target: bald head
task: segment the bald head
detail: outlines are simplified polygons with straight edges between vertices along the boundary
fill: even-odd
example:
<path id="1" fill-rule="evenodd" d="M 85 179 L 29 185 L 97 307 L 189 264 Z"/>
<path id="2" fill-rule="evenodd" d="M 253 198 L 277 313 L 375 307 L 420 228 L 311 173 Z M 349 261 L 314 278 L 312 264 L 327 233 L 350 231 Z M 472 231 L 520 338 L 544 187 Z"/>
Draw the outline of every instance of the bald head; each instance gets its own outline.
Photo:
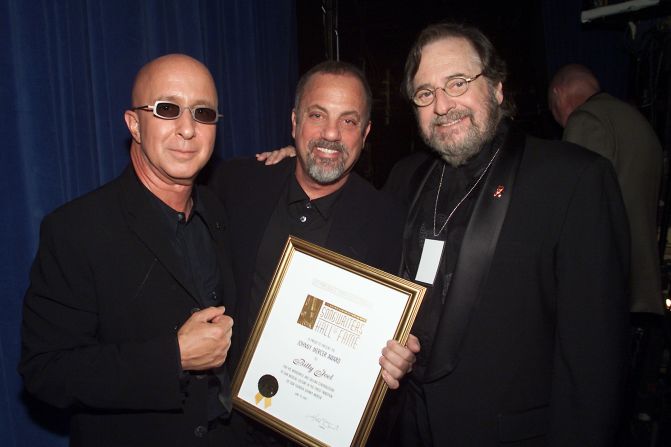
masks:
<path id="1" fill-rule="evenodd" d="M 135 106 L 149 103 L 153 103 L 156 99 L 152 98 L 152 86 L 156 85 L 157 81 L 164 79 L 170 79 L 174 80 L 181 79 L 187 82 L 191 81 L 196 82 L 203 83 L 207 89 L 211 90 L 211 97 L 216 100 L 217 96 L 215 84 L 211 74 L 207 67 L 197 60 L 189 56 L 182 54 L 168 54 L 155 59 L 143 66 L 136 75 L 132 91 L 132 104 Z M 163 96 L 169 92 L 162 92 Z"/>
<path id="2" fill-rule="evenodd" d="M 600 91 L 600 86 L 598 80 L 588 68 L 582 65 L 576 64 L 570 64 L 560 68 L 551 81 L 548 90 L 548 103 L 555 119 L 564 128 L 568 118 L 575 109 L 581 105 L 589 98 Z"/>
<path id="3" fill-rule="evenodd" d="M 213 151 L 216 134 L 216 124 L 200 121 L 195 117 L 195 111 L 204 108 L 217 110 L 218 98 L 212 75 L 202 63 L 191 57 L 181 54 L 171 54 L 154 59 L 139 70 L 132 91 L 132 107 L 124 113 L 124 117 L 132 138 L 130 152 L 132 162 L 138 177 L 152 193 L 177 210 L 183 209 L 183 205 L 175 204 L 173 198 L 167 191 L 187 194 L 197 175 L 207 162 Z M 154 106 L 157 101 L 168 102 L 179 109 L 177 116 L 167 117 L 155 113 Z"/>

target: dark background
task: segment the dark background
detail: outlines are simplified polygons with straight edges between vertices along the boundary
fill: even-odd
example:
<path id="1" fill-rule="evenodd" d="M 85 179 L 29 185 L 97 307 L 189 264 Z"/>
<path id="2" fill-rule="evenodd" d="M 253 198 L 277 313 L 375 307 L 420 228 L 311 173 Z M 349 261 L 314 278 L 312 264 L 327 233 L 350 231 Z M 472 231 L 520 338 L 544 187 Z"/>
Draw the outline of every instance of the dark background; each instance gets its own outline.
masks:
<path id="1" fill-rule="evenodd" d="M 658 39 L 669 41 L 664 17 L 669 8 L 665 5 L 632 14 L 614 16 L 586 25 L 580 24 L 580 11 L 593 3 L 580 0 L 519 0 L 514 2 L 482 1 L 418 0 L 399 2 L 380 0 L 296 0 L 299 73 L 331 55 L 355 64 L 364 69 L 373 90 L 374 106 L 372 117 L 373 126 L 358 170 L 380 187 L 394 162 L 414 149 L 419 140 L 411 109 L 399 94 L 405 58 L 416 35 L 428 24 L 445 20 L 463 22 L 477 26 L 487 34 L 508 64 L 509 78 L 504 87 L 504 93 L 513 97 L 518 107 L 516 122 L 532 134 L 546 138 L 561 138 L 561 129 L 554 121 L 547 107 L 546 92 L 548 81 L 558 68 L 567 63 L 582 63 L 590 67 L 599 78 L 604 89 L 614 95 L 638 105 L 649 102 L 642 89 L 669 87 L 660 85 L 660 81 L 669 78 L 669 61 L 665 61 L 653 80 L 648 75 L 649 65 L 658 64 L 665 42 L 654 48 Z M 658 110 L 667 110 L 668 94 L 658 98 Z M 628 21 L 634 21 L 639 28 L 634 38 L 628 33 Z M 328 33 L 329 23 L 337 29 L 337 46 L 335 33 Z M 665 117 L 661 117 L 660 128 L 665 124 Z"/>
<path id="2" fill-rule="evenodd" d="M 410 107 L 400 98 L 399 89 L 405 57 L 416 34 L 429 23 L 449 19 L 477 25 L 489 36 L 508 63 L 510 74 L 503 91 L 514 98 L 518 108 L 516 121 L 530 133 L 544 138 L 559 138 L 562 133 L 547 110 L 546 85 L 554 70 L 569 62 L 585 63 L 595 71 L 605 90 L 638 106 L 653 123 L 668 153 L 671 131 L 669 93 L 671 78 L 669 1 L 637 13 L 621 14 L 586 25 L 580 24 L 580 11 L 595 6 L 596 1 L 570 0 L 468 1 L 424 0 L 397 2 L 378 0 L 0 0 L 0 101 L 4 108 L 0 126 L 3 143 L 0 152 L 0 192 L 2 196 L 0 284 L 3 311 L 0 315 L 0 447 L 67 446 L 67 413 L 37 402 L 24 393 L 16 368 L 20 352 L 21 299 L 28 283 L 28 271 L 37 246 L 40 221 L 50 210 L 116 177 L 127 163 L 128 134 L 123 121 L 123 112 L 128 105 L 133 76 L 142 63 L 168 52 L 185 52 L 203 61 L 212 71 L 219 90 L 220 109 L 224 116 L 218 128 L 215 158 L 246 156 L 290 143 L 290 114 L 297 75 L 318 62 L 334 55 L 363 67 L 372 85 L 374 97 L 373 128 L 357 169 L 379 187 L 396 161 L 416 148 L 419 141 Z M 640 421 L 632 402 L 622 441 L 631 446 L 670 446 L 669 383 L 664 379 L 643 384 L 651 421 Z M 668 211 L 662 206 L 659 220 L 665 234 Z M 663 185 L 662 203 L 670 203 Z"/>

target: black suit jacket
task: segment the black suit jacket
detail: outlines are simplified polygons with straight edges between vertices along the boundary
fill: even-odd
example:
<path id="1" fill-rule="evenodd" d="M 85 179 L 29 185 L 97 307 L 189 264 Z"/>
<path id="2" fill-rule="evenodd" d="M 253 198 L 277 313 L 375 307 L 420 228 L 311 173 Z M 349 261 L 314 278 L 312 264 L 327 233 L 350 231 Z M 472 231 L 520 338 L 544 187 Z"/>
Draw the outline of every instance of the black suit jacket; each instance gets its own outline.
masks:
<path id="1" fill-rule="evenodd" d="M 67 204 L 47 216 L 41 227 L 40 244 L 30 277 L 30 286 L 25 297 L 22 333 L 23 348 L 20 370 L 28 390 L 54 406 L 72 408 L 71 444 L 91 446 L 186 446 L 203 442 L 204 429 L 207 425 L 207 383 L 211 375 L 182 375 L 176 331 L 189 317 L 192 310 L 214 304 L 200 302 L 189 287 L 179 259 L 169 241 L 173 239 L 156 221 L 163 217 L 130 166 L 120 177 L 97 190 Z M 217 292 L 224 304 L 231 305 L 234 293 L 232 275 L 225 245 L 225 218 L 222 205 L 203 187 L 198 192 L 198 199 L 204 204 L 205 220 L 217 249 L 221 280 Z"/>
<path id="2" fill-rule="evenodd" d="M 229 216 L 230 230 L 234 237 L 232 241 L 233 268 L 238 288 L 238 311 L 235 316 L 236 325 L 230 366 L 237 364 L 259 309 L 251 309 L 253 315 L 248 315 L 249 306 L 244 305 L 250 298 L 253 274 L 255 269 L 258 250 L 266 228 L 284 188 L 295 171 L 296 159 L 286 159 L 276 165 L 266 166 L 253 159 L 236 159 L 221 163 L 215 171 L 209 184 L 225 205 Z M 401 209 L 390 197 L 376 190 L 356 173 L 351 172 L 332 211 L 332 223 L 325 246 L 329 249 L 394 274 L 400 258 L 400 244 L 403 222 Z"/>
<path id="3" fill-rule="evenodd" d="M 419 385 L 424 393 L 434 445 L 477 446 L 519 445 L 530 446 L 610 446 L 615 440 L 624 373 L 627 339 L 628 228 L 617 180 L 609 161 L 572 144 L 543 141 L 512 131 L 487 176 L 465 234 L 451 286 L 443 310 L 429 362 L 426 380 Z M 424 152 L 396 165 L 387 186 L 405 200 L 411 210 L 427 174 L 442 161 Z"/>

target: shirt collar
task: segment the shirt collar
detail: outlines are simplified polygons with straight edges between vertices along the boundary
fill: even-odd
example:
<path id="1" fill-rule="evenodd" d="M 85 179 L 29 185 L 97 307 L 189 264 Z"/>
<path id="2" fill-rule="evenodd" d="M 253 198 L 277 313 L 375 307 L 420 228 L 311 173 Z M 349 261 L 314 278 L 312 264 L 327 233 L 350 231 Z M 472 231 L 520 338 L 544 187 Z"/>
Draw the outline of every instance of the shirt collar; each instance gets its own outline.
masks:
<path id="1" fill-rule="evenodd" d="M 343 188 L 341 187 L 336 191 L 326 196 L 311 201 L 303 190 L 294 176 L 292 174 L 289 185 L 287 207 L 297 203 L 311 203 L 312 208 L 316 210 L 324 219 L 328 220 Z"/>
<path id="2" fill-rule="evenodd" d="M 190 223 L 197 216 L 201 219 L 203 219 L 203 207 L 202 202 L 198 199 L 197 188 L 193 187 L 191 199 L 193 200 L 192 208 L 188 220 L 185 220 L 185 213 L 173 209 L 153 194 L 148 189 L 147 191 L 153 199 L 153 200 L 161 211 L 164 220 L 171 232 L 178 233 L 180 226 Z"/>

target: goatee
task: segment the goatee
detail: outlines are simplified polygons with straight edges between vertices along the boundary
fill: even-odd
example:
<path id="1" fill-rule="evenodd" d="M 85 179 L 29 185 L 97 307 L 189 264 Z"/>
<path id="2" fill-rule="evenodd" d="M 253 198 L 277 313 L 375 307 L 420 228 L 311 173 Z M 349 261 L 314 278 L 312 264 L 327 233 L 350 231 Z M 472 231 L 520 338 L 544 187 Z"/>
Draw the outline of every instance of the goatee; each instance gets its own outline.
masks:
<path id="1" fill-rule="evenodd" d="M 319 139 L 321 140 L 310 140 L 308 143 L 308 150 L 306 162 L 306 171 L 313 180 L 320 184 L 330 184 L 340 179 L 345 172 L 346 166 L 346 162 L 349 157 L 349 150 L 344 144 L 337 142 Z M 317 147 L 323 148 L 340 152 L 341 156 L 335 159 L 323 158 L 314 156 L 315 151 L 318 151 Z"/>

